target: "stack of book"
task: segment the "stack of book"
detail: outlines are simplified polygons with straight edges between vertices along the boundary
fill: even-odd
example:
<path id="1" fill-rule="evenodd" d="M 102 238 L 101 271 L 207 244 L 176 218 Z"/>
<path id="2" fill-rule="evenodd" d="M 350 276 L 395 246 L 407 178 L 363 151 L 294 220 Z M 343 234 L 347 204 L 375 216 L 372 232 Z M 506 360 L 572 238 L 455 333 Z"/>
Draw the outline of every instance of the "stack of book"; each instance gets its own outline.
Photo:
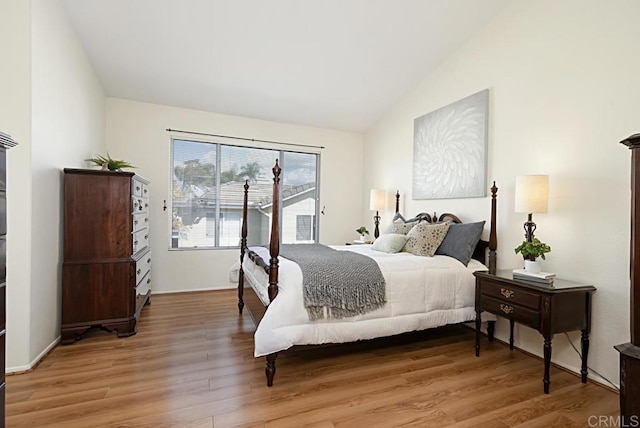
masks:
<path id="1" fill-rule="evenodd" d="M 554 273 L 543 272 L 533 273 L 529 272 L 524 269 L 514 269 L 513 272 L 513 278 L 515 279 L 528 281 L 543 284 L 549 285 L 553 283 L 555 277 Z"/>

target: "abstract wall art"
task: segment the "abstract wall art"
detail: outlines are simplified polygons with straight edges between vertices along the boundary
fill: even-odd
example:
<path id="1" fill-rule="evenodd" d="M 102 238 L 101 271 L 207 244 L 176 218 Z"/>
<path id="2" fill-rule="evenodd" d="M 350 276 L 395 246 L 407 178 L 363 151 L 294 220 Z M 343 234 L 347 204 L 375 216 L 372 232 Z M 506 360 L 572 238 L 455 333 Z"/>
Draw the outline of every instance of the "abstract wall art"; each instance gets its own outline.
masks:
<path id="1" fill-rule="evenodd" d="M 413 194 L 413 199 L 435 199 L 481 197 L 486 196 L 486 177 L 488 100 L 489 90 L 485 89 L 451 104 L 417 118 L 414 122 Z"/>

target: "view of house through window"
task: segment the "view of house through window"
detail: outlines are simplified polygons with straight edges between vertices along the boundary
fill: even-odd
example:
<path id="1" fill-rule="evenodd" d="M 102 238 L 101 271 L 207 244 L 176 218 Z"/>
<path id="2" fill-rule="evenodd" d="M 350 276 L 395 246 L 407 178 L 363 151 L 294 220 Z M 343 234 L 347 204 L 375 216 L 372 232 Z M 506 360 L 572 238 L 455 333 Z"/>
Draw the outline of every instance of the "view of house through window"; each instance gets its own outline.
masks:
<path id="1" fill-rule="evenodd" d="M 249 180 L 248 245 L 267 245 L 269 240 L 272 210 L 272 190 L 273 178 L 272 169 L 277 158 L 282 168 L 281 183 L 282 202 L 281 207 L 281 243 L 315 242 L 317 238 L 317 186 L 318 154 L 239 146 L 206 142 L 173 139 L 172 144 L 171 180 L 172 186 L 171 202 L 172 216 L 170 249 L 239 247 L 241 234 L 243 197 L 245 180 Z"/>

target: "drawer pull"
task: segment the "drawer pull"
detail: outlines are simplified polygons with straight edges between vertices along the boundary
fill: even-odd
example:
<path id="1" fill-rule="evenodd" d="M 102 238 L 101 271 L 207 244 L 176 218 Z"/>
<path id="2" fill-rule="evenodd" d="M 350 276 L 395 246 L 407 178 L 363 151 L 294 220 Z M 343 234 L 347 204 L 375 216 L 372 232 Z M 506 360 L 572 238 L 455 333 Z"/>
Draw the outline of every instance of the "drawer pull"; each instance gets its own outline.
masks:
<path id="1" fill-rule="evenodd" d="M 148 239 L 148 235 L 146 235 L 145 234 L 144 239 Z"/>
<path id="2" fill-rule="evenodd" d="M 147 283 L 148 285 L 151 281 L 150 277 L 147 281 Z"/>
<path id="3" fill-rule="evenodd" d="M 138 224 L 138 220 L 135 220 L 134 223 L 136 226 Z"/>
<path id="4" fill-rule="evenodd" d="M 146 218 L 144 220 L 146 224 L 149 220 L 147 219 L 149 218 Z"/>
<path id="5" fill-rule="evenodd" d="M 144 192 L 145 194 L 149 191 L 145 188 L 143 192 Z"/>
<path id="6" fill-rule="evenodd" d="M 136 186 L 136 191 L 139 191 L 140 190 L 140 186 Z"/>
<path id="7" fill-rule="evenodd" d="M 138 240 L 134 241 L 134 246 L 137 246 L 138 245 L 138 241 L 136 241 Z"/>
<path id="8" fill-rule="evenodd" d="M 514 291 L 509 289 L 501 288 L 501 294 L 507 299 L 509 299 L 513 297 L 514 295 Z"/>
<path id="9" fill-rule="evenodd" d="M 148 208 L 149 204 L 147 203 L 145 203 L 145 208 Z"/>
<path id="10" fill-rule="evenodd" d="M 138 269 L 137 272 L 138 276 L 141 272 L 141 269 Z"/>
<path id="11" fill-rule="evenodd" d="M 147 263 L 150 263 L 151 261 L 151 260 L 149 257 L 147 260 Z"/>
<path id="12" fill-rule="evenodd" d="M 512 306 L 503 304 L 500 304 L 500 309 L 506 314 L 511 314 L 514 312 L 514 308 Z"/>

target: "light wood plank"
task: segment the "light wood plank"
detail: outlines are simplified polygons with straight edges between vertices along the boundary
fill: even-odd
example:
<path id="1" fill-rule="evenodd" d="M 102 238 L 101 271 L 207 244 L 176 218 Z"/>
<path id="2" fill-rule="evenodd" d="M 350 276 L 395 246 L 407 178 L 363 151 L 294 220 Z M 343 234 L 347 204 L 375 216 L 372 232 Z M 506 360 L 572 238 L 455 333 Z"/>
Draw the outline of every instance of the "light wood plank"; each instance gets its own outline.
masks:
<path id="1" fill-rule="evenodd" d="M 618 415 L 618 395 L 593 383 L 583 385 L 577 376 L 552 367 L 550 396 L 542 393 L 542 361 L 496 342 L 483 341 L 481 357 L 474 357 L 474 332 L 467 327 L 455 326 L 399 337 L 322 348 L 296 349 L 280 353 L 274 388 L 265 387 L 264 358 L 253 359 L 253 325 L 247 314 L 238 316 L 235 291 L 221 291 L 152 296 L 152 304 L 142 312 L 137 335 L 119 340 L 112 334 L 95 330 L 73 345 L 56 347 L 33 372 L 7 376 L 7 427 L 180 427 L 184 428 L 259 427 L 297 427 L 330 428 L 339 427 L 436 426 L 441 427 L 586 426 L 588 417 L 593 414 Z"/>

